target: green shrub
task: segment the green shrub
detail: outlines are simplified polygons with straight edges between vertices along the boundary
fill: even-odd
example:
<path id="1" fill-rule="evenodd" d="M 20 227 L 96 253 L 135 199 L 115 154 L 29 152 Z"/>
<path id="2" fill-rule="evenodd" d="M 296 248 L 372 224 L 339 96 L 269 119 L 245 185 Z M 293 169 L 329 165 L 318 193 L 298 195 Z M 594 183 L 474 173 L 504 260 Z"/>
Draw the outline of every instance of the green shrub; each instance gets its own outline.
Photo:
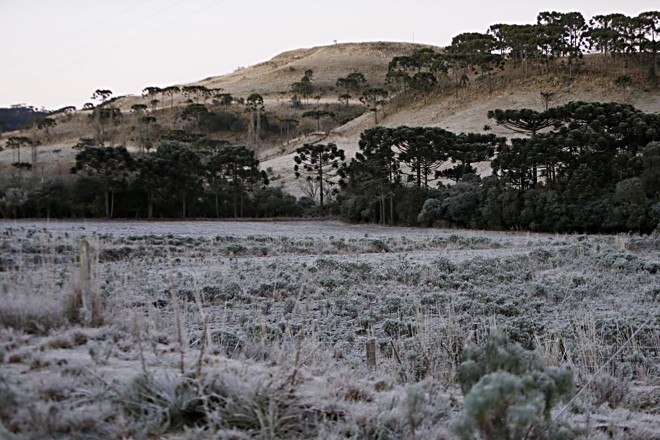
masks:
<path id="1" fill-rule="evenodd" d="M 552 408 L 560 399 L 569 397 L 573 390 L 572 373 L 568 370 L 560 368 L 543 368 L 537 356 L 532 352 L 524 350 L 520 345 L 510 342 L 502 332 L 496 330 L 489 337 L 485 344 L 479 347 L 471 346 L 466 348 L 464 360 L 458 370 L 458 379 L 465 397 L 463 415 L 454 426 L 454 432 L 464 439 L 473 438 L 476 431 L 483 439 L 513 439 L 526 438 L 545 439 L 561 437 L 561 432 L 553 426 L 550 413 Z"/>

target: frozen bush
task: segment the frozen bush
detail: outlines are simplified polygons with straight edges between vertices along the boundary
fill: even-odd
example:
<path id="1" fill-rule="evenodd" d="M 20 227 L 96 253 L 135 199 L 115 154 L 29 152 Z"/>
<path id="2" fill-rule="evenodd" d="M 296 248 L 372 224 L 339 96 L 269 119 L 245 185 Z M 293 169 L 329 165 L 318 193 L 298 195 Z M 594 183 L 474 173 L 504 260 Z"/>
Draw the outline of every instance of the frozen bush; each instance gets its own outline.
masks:
<path id="1" fill-rule="evenodd" d="M 400 320 L 386 319 L 383 324 L 383 330 L 385 334 L 389 336 L 394 338 L 403 337 L 409 337 L 413 336 L 416 332 L 416 327 L 414 323 L 401 321 Z"/>
<path id="2" fill-rule="evenodd" d="M 454 431 L 462 438 L 471 440 L 476 432 L 485 440 L 531 438 L 546 439 L 558 437 L 559 433 L 552 423 L 550 412 L 552 408 L 559 400 L 570 396 L 573 389 L 572 374 L 569 370 L 558 368 L 542 368 L 539 360 L 535 354 L 525 350 L 517 344 L 510 342 L 502 332 L 495 330 L 488 338 L 485 344 L 479 347 L 471 346 L 465 349 L 465 359 L 459 368 L 458 380 L 465 396 L 464 413 L 454 426 Z"/>
<path id="3" fill-rule="evenodd" d="M 621 378 L 616 378 L 606 373 L 603 373 L 594 380 L 591 385 L 591 390 L 595 399 L 594 406 L 599 406 L 606 403 L 613 409 L 618 407 L 624 400 L 628 392 L 629 386 L 628 381 Z"/>
<path id="4" fill-rule="evenodd" d="M 117 397 L 117 402 L 126 414 L 133 419 L 146 435 L 156 435 L 180 429 L 184 426 L 191 426 L 198 425 L 204 422 L 205 416 L 202 397 L 198 394 L 194 380 L 185 377 L 156 379 L 150 376 L 138 375 L 120 391 Z"/>
<path id="5" fill-rule="evenodd" d="M 4 296 L 0 302 L 0 327 L 11 328 L 29 333 L 42 335 L 47 333 L 52 329 L 64 325 L 67 321 L 67 313 L 75 311 L 67 309 L 67 305 L 61 300 L 47 296 L 35 295 L 24 295 L 22 296 Z"/>

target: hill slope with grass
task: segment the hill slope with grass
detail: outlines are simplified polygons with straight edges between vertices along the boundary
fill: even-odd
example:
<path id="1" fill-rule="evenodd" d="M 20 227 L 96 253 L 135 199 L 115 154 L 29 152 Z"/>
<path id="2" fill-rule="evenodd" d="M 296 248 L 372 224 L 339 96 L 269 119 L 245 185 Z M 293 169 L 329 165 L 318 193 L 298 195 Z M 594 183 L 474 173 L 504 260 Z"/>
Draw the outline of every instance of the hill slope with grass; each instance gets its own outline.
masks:
<path id="1" fill-rule="evenodd" d="M 385 79 L 392 57 L 409 54 L 427 46 L 405 43 L 374 42 L 340 44 L 287 51 L 265 62 L 237 70 L 232 73 L 178 86 L 180 91 L 168 95 L 161 92 L 146 96 L 127 96 L 114 98 L 98 107 L 116 107 L 122 116 L 105 127 L 105 145 L 124 145 L 137 154 L 147 144 L 155 146 L 174 132 L 199 132 L 208 139 L 246 145 L 255 151 L 264 169 L 270 168 L 286 190 L 298 196 L 302 194 L 292 171 L 294 150 L 306 143 L 335 143 L 351 157 L 357 150 L 360 133 L 376 124 L 374 116 L 358 99 L 359 93 L 353 92 L 348 100 L 340 101 L 339 96 L 347 91 L 337 87 L 337 80 L 355 72 L 362 73 L 367 82 L 361 87 L 390 89 L 388 100 L 377 113 L 378 125 L 438 126 L 455 132 L 483 132 L 485 128 L 496 134 L 511 135 L 487 119 L 487 111 L 499 108 L 527 108 L 542 110 L 546 104 L 540 92 L 551 93 L 550 107 L 573 101 L 626 102 L 645 112 L 655 113 L 660 110 L 660 91 L 649 79 L 643 68 L 622 65 L 603 69 L 602 55 L 586 55 L 578 68 L 569 75 L 559 62 L 545 74 L 541 66 L 532 67 L 527 75 L 510 66 L 494 72 L 489 86 L 483 76 L 468 72 L 467 81 L 460 87 L 453 87 L 449 79 L 425 95 L 393 90 Z M 100 131 L 90 109 L 49 115 L 58 124 L 46 130 L 34 128 L 5 134 L 0 142 L 3 147 L 8 137 L 17 135 L 30 137 L 38 144 L 34 169 L 40 175 L 67 176 L 76 152 L 73 148 L 83 138 L 93 139 Z M 250 107 L 245 100 L 255 93 L 264 99 L 260 113 L 260 136 L 250 133 Z M 8 176 L 17 151 L 6 149 L 0 153 L 0 169 Z M 186 107 L 202 104 L 212 116 L 201 121 L 193 116 L 186 117 Z M 293 86 L 310 72 L 310 87 L 307 96 L 298 96 Z M 203 87 L 213 92 L 203 97 L 184 92 L 184 87 Z M 616 84 L 616 79 L 624 73 L 632 79 L 625 87 Z M 329 113 L 317 118 L 302 115 L 318 109 Z M 141 122 L 145 116 L 154 116 L 153 124 L 147 126 Z M 488 163 L 478 167 L 482 173 L 489 173 Z M 231 103 L 220 102 L 223 95 L 231 95 Z"/>

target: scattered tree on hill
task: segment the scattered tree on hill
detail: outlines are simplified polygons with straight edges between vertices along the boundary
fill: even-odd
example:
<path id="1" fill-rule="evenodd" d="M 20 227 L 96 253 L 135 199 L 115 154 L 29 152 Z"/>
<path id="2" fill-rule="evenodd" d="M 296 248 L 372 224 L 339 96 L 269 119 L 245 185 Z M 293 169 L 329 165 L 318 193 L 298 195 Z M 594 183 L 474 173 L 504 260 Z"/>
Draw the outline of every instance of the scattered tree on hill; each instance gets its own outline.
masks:
<path id="1" fill-rule="evenodd" d="M 299 81 L 292 84 L 291 86 L 291 90 L 294 95 L 301 97 L 306 100 L 313 93 L 314 89 L 312 82 L 313 82 L 313 72 L 310 68 L 304 72 L 303 76 Z"/>
<path id="2" fill-rule="evenodd" d="M 200 130 L 200 123 L 203 118 L 209 113 L 208 109 L 202 104 L 188 104 L 183 111 L 180 116 L 182 120 L 190 120 L 194 121 L 195 130 L 199 132 Z"/>
<path id="3" fill-rule="evenodd" d="M 92 94 L 91 99 L 101 102 L 94 108 L 91 117 L 93 119 L 96 129 L 96 138 L 99 145 L 103 145 L 106 138 L 106 125 L 109 123 L 118 123 L 121 117 L 121 113 L 120 109 L 113 107 L 105 107 L 106 104 L 112 96 L 112 91 L 105 89 L 98 89 Z"/>
<path id="4" fill-rule="evenodd" d="M 99 105 L 103 105 L 104 103 L 110 99 L 113 93 L 111 90 L 105 89 L 98 89 L 92 94 L 91 99 L 93 100 L 100 101 Z"/>
<path id="5" fill-rule="evenodd" d="M 299 120 L 298 120 L 294 118 L 286 118 L 282 121 L 286 124 L 286 143 L 288 144 L 290 140 L 290 127 L 294 124 L 298 124 Z"/>
<path id="6" fill-rule="evenodd" d="M 143 104 L 139 103 L 137 104 L 133 104 L 131 107 L 131 112 L 137 116 L 139 118 L 147 109 L 148 108 L 146 104 Z"/>
<path id="7" fill-rule="evenodd" d="M 366 106 L 368 110 L 374 113 L 374 117 L 375 125 L 378 125 L 378 111 L 386 102 L 388 95 L 387 91 L 381 88 L 369 88 L 364 91 L 362 96 L 360 97 L 360 101 Z"/>
<path id="8" fill-rule="evenodd" d="M 156 117 L 150 115 L 146 115 L 141 117 L 139 121 L 141 127 L 144 127 L 145 131 L 144 136 L 141 136 L 140 140 L 141 150 L 141 155 L 144 156 L 144 148 L 149 152 L 153 146 L 151 136 L 152 136 L 150 127 L 155 124 L 157 121 Z"/>
<path id="9" fill-rule="evenodd" d="M 643 32 L 647 35 L 646 40 L 642 42 L 642 49 L 646 53 L 650 53 L 653 67 L 653 80 L 657 83 L 659 77 L 658 72 L 658 48 L 659 44 L 658 37 L 660 33 L 660 11 L 648 11 L 640 14 L 638 18 L 641 22 Z"/>
<path id="10" fill-rule="evenodd" d="M 410 90 L 428 92 L 437 84 L 439 75 L 447 73 L 446 56 L 443 55 L 430 48 L 417 49 L 410 55 L 396 56 L 390 61 L 386 78 L 387 83 L 396 89 L 405 91 Z"/>
<path id="11" fill-rule="evenodd" d="M 57 121 L 55 119 L 47 117 L 43 117 L 45 118 L 39 118 L 36 122 L 36 126 L 37 130 L 43 131 L 46 138 L 47 140 L 50 134 L 50 129 L 56 126 L 57 125 Z"/>
<path id="12" fill-rule="evenodd" d="M 548 110 L 549 102 L 553 99 L 554 95 L 554 92 L 550 91 L 544 91 L 540 92 L 540 94 L 544 102 L 546 112 Z"/>
<path id="13" fill-rule="evenodd" d="M 261 136 L 261 113 L 264 107 L 264 101 L 262 96 L 257 93 L 251 93 L 246 100 L 246 104 L 250 113 L 250 119 L 248 125 L 248 144 L 258 148 Z"/>
<path id="14" fill-rule="evenodd" d="M 21 162 L 21 157 L 20 152 L 22 147 L 28 146 L 32 146 L 33 142 L 30 138 L 23 136 L 13 136 L 8 138 L 6 144 L 6 148 L 13 150 L 17 153 L 16 160 L 12 164 L 19 172 L 19 180 L 21 175 L 22 170 L 28 168 L 24 165 L 29 165 L 29 170 L 33 167 L 28 163 Z"/>
<path id="15" fill-rule="evenodd" d="M 343 93 L 338 96 L 338 99 L 339 101 L 344 103 L 347 108 L 349 106 L 349 102 L 352 97 L 351 95 L 347 93 Z"/>
<path id="16" fill-rule="evenodd" d="M 320 120 L 324 117 L 334 117 L 334 113 L 330 111 L 324 110 L 314 109 L 316 110 L 311 110 L 303 113 L 302 116 L 304 118 L 308 118 L 315 119 L 317 123 L 317 132 L 321 132 Z"/>
<path id="17" fill-rule="evenodd" d="M 143 96 L 144 96 L 151 99 L 149 101 L 154 109 L 155 110 L 159 101 L 157 100 L 156 96 L 160 93 L 162 93 L 162 89 L 160 87 L 152 86 L 147 86 L 149 87 L 145 87 L 142 91 Z M 158 101 L 154 104 L 153 101 Z"/>
<path id="18" fill-rule="evenodd" d="M 174 96 L 182 90 L 177 86 L 169 86 L 162 89 L 161 93 L 164 100 L 165 96 L 169 96 L 170 98 L 170 106 L 172 109 L 174 100 Z"/>
<path id="19" fill-rule="evenodd" d="M 359 96 L 364 86 L 366 85 L 367 81 L 364 75 L 360 72 L 354 72 L 344 77 L 340 77 L 336 82 L 336 87 L 340 89 L 344 89 L 345 92 L 339 94 L 339 100 L 345 103 L 348 107 L 349 101 L 352 97 L 351 92 L 356 96 Z"/>
<path id="20" fill-rule="evenodd" d="M 457 60 L 455 67 L 462 67 L 475 70 L 486 76 L 490 94 L 492 91 L 492 73 L 495 69 L 504 67 L 504 57 L 496 52 L 499 47 L 496 39 L 492 35 L 474 32 L 460 34 L 453 38 L 452 45 L 447 49 L 451 59 Z"/>
<path id="21" fill-rule="evenodd" d="M 336 81 L 336 85 L 338 88 L 342 88 L 346 90 L 346 93 L 350 93 L 359 94 L 364 86 L 366 85 L 367 81 L 364 75 L 360 72 L 353 72 L 345 77 L 341 77 Z"/>
<path id="22" fill-rule="evenodd" d="M 543 56 L 545 66 L 546 76 L 549 72 L 549 67 L 552 60 L 564 57 L 568 57 L 569 73 L 572 74 L 572 68 L 576 62 L 582 55 L 582 50 L 584 46 L 584 34 L 587 29 L 585 21 L 581 13 L 577 12 L 562 13 L 561 12 L 540 12 L 537 18 L 537 25 L 539 30 L 538 41 L 539 48 Z"/>
<path id="23" fill-rule="evenodd" d="M 216 101 L 213 102 L 218 104 L 216 105 L 228 106 L 232 104 L 233 100 L 233 96 L 229 93 L 218 93 L 215 95 Z"/>
<path id="24" fill-rule="evenodd" d="M 182 94 L 186 97 L 190 99 L 194 98 L 193 102 L 198 103 L 201 98 L 205 102 L 212 93 L 207 87 L 200 85 L 191 85 L 189 86 L 183 86 L 181 89 Z"/>

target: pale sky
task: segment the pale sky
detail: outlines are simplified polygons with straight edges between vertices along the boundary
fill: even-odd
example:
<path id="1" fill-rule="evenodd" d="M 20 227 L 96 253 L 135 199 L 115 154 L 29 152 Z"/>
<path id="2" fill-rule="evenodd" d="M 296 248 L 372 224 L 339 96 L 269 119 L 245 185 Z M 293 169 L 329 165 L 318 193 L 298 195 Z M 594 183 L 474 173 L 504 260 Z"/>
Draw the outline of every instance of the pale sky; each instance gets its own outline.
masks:
<path id="1" fill-rule="evenodd" d="M 230 72 L 241 66 L 245 67 L 265 61 L 286 50 L 332 44 L 335 39 L 340 43 L 374 41 L 404 41 L 446 46 L 456 34 L 469 31 L 485 32 L 492 23 L 534 23 L 539 11 L 580 11 L 587 20 L 594 15 L 619 12 L 634 16 L 644 11 L 659 9 L 659 0 L 522 0 L 505 1 L 483 0 L 456 0 L 448 2 L 437 0 L 334 0 L 322 2 L 307 0 L 0 0 L 0 108 L 21 103 L 51 109 L 72 105 L 80 108 L 96 89 L 110 89 L 115 95 L 140 94 L 144 87 L 188 83 Z"/>

